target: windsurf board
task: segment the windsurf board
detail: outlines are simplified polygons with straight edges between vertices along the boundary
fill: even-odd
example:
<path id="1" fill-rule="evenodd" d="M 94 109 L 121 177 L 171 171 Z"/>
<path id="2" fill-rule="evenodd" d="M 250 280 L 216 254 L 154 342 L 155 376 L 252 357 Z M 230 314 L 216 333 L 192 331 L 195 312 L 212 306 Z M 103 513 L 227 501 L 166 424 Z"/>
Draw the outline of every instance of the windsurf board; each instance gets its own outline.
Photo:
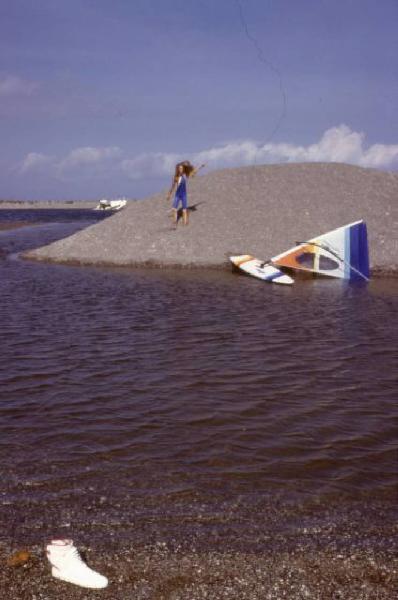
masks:
<path id="1" fill-rule="evenodd" d="M 292 278 L 276 267 L 268 263 L 266 263 L 250 255 L 240 255 L 238 256 L 231 256 L 230 260 L 233 265 L 248 274 L 259 279 L 270 282 L 275 283 L 289 285 L 295 282 Z"/>

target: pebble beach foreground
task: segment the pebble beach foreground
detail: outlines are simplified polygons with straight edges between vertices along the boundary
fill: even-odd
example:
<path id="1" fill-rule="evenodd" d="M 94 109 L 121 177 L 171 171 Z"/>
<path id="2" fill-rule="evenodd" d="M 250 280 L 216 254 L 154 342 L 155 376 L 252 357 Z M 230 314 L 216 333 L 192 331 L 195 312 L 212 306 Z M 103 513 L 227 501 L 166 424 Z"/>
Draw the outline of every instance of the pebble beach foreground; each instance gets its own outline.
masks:
<path id="1" fill-rule="evenodd" d="M 172 600 L 278 600 L 284 598 L 291 600 L 307 599 L 318 600 L 350 599 L 361 600 L 393 600 L 398 580 L 390 570 L 390 564 L 385 555 L 373 556 L 370 551 L 358 554 L 319 552 L 309 555 L 301 552 L 285 554 L 256 556 L 252 554 L 188 553 L 170 553 L 167 547 L 155 546 L 142 550 L 97 554 L 94 549 L 86 549 L 86 555 L 91 558 L 90 564 L 108 574 L 111 579 L 108 587 L 102 590 L 88 590 L 52 579 L 45 559 L 39 560 L 36 555 L 24 567 L 8 567 L 2 587 L 2 597 L 21 600 L 102 598 L 116 600 Z"/>
<path id="2" fill-rule="evenodd" d="M 29 558 L 17 566 L 11 564 L 16 548 L 4 543 L 0 544 L 0 556 L 3 566 L 0 578 L 0 594 L 2 598 L 46 600 L 100 598 L 112 600 L 277 600 L 284 598 L 291 600 L 393 600 L 398 584 L 397 537 L 393 521 L 394 507 L 389 502 L 377 503 L 370 508 L 365 502 L 318 509 L 313 507 L 308 512 L 293 506 L 285 513 L 286 521 L 280 520 L 283 513 L 270 511 L 252 517 L 250 523 L 237 523 L 230 514 L 224 514 L 225 533 L 216 539 L 210 532 L 202 514 L 188 519 L 189 506 L 185 518 L 189 525 L 183 519 L 167 533 L 167 525 L 131 523 L 131 541 L 120 540 L 117 529 L 110 523 L 106 528 L 109 542 L 94 539 L 92 543 L 81 542 L 79 550 L 89 566 L 109 578 L 109 586 L 96 592 L 52 579 L 43 546 L 33 544 L 27 547 Z M 294 512 L 301 517 L 302 524 L 288 534 L 285 524 Z M 80 538 L 87 541 L 94 532 L 88 519 L 80 531 Z M 280 524 L 280 531 L 269 531 L 273 521 Z"/>
<path id="3" fill-rule="evenodd" d="M 167 213 L 171 209 L 164 193 L 134 202 L 110 219 L 92 226 L 70 237 L 30 252 L 27 257 L 38 260 L 78 264 L 132 266 L 133 265 L 224 268 L 228 265 L 228 256 L 248 253 L 264 260 L 293 246 L 297 240 L 305 240 L 335 228 L 363 218 L 368 226 L 371 267 L 373 274 L 398 274 L 398 174 L 334 163 L 310 163 L 266 166 L 255 166 L 217 171 L 191 180 L 189 190 L 190 224 L 185 228 L 181 223 L 175 230 Z"/>

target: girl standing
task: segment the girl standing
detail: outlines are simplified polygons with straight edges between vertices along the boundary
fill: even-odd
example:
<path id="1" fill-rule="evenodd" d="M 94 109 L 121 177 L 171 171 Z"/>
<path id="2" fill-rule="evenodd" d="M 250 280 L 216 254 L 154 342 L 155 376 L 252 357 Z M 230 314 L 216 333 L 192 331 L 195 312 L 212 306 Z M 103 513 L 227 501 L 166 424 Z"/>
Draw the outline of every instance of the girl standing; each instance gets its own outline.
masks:
<path id="1" fill-rule="evenodd" d="M 196 175 L 199 170 L 205 166 L 205 163 L 196 168 L 188 161 L 183 161 L 176 164 L 175 172 L 170 190 L 167 197 L 168 201 L 170 199 L 174 191 L 175 191 L 174 201 L 172 207 L 174 224 L 177 225 L 178 219 L 178 212 L 179 204 L 181 203 L 183 215 L 183 220 L 184 226 L 188 224 L 187 186 L 187 179 Z"/>

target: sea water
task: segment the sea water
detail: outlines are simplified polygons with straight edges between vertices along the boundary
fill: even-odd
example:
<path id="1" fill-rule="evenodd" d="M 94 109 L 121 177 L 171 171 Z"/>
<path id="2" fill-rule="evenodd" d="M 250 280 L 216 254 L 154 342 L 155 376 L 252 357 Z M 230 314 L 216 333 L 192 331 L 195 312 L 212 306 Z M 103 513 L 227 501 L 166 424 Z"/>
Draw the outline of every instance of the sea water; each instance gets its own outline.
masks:
<path id="1" fill-rule="evenodd" d="M 380 279 L 354 285 L 327 279 L 302 280 L 290 287 L 269 284 L 228 272 L 96 268 L 41 264 L 23 260 L 17 253 L 67 235 L 91 222 L 92 214 L 53 218 L 31 211 L 32 226 L 0 233 L 0 333 L 0 446 L 3 516 L 1 538 L 36 539 L 56 529 L 65 535 L 77 528 L 91 526 L 90 537 L 109 535 L 132 536 L 139 528 L 147 536 L 150 523 L 162 533 L 184 521 L 194 528 L 204 519 L 211 539 L 232 536 L 225 529 L 225 515 L 234 513 L 234 535 L 244 538 L 245 524 L 261 513 L 264 520 L 272 513 L 273 532 L 308 505 L 328 507 L 352 502 L 375 507 L 393 499 L 397 481 L 396 442 L 398 339 L 398 280 Z"/>

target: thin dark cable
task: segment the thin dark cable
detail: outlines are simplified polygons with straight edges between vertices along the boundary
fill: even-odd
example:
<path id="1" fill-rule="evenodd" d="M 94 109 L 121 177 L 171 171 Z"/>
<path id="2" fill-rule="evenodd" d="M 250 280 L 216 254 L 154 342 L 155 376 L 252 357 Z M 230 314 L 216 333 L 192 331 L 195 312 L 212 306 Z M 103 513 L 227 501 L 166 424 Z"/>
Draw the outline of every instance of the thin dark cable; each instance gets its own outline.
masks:
<path id="1" fill-rule="evenodd" d="M 246 36 L 256 49 L 258 61 L 260 61 L 275 74 L 278 80 L 280 93 L 282 98 L 282 109 L 276 124 L 269 137 L 262 142 L 256 153 L 254 162 L 256 165 L 256 160 L 259 149 L 270 141 L 276 134 L 286 116 L 287 110 L 287 98 L 283 84 L 281 73 L 277 67 L 265 57 L 263 51 L 255 37 L 250 33 L 240 0 L 236 0 L 240 16 L 240 19 Z"/>

